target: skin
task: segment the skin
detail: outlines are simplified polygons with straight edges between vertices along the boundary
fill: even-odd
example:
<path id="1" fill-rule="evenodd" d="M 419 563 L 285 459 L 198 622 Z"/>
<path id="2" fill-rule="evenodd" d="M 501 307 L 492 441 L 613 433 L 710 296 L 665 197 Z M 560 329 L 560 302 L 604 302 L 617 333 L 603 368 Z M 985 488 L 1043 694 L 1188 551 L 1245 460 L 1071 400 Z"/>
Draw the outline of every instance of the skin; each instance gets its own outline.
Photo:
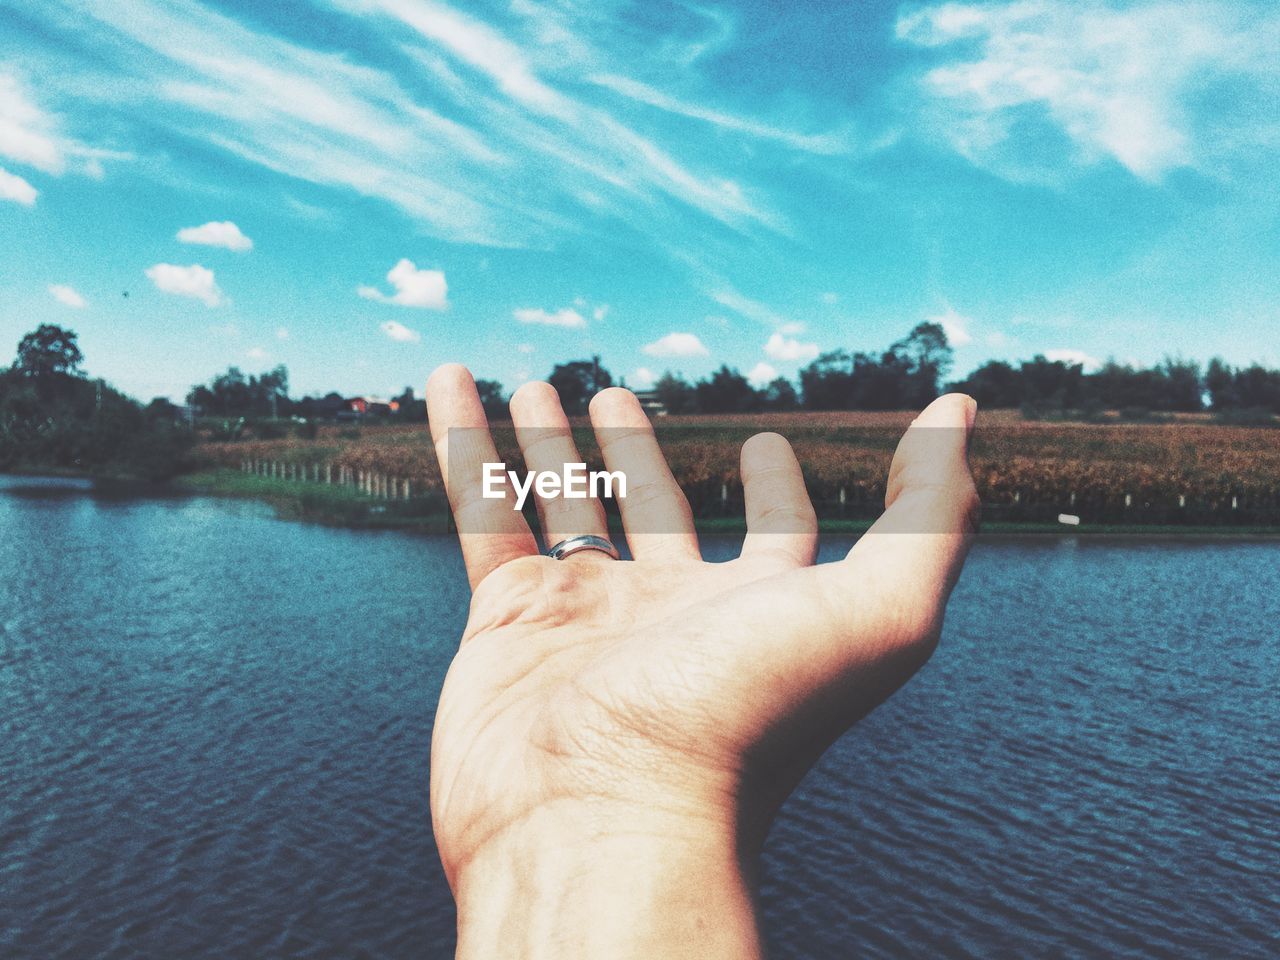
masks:
<path id="1" fill-rule="evenodd" d="M 741 457 L 748 530 L 741 556 L 727 563 L 702 562 L 689 510 L 633 394 L 615 387 L 598 394 L 589 407 L 607 467 L 628 475 L 628 497 L 620 501 L 632 562 L 590 550 L 559 561 L 544 557 L 524 520 L 509 502 L 480 497 L 481 463 L 498 461 L 470 373 L 452 364 L 433 373 L 426 390 L 432 437 L 445 475 L 473 594 L 469 620 L 441 694 L 432 743 L 431 809 L 436 842 L 458 906 L 458 958 L 753 958 L 761 951 L 751 891 L 753 866 L 777 808 L 829 744 L 899 687 L 931 654 L 976 522 L 977 500 L 966 458 L 976 405 L 961 394 L 942 397 L 926 409 L 902 438 L 891 469 L 884 515 L 841 561 L 814 566 L 817 522 L 788 441 L 775 434 L 759 434 L 744 444 Z M 555 471 L 580 460 L 554 389 L 530 382 L 511 397 L 511 412 L 529 469 Z M 608 534 L 598 501 L 557 499 L 538 503 L 548 545 L 578 534 Z"/>

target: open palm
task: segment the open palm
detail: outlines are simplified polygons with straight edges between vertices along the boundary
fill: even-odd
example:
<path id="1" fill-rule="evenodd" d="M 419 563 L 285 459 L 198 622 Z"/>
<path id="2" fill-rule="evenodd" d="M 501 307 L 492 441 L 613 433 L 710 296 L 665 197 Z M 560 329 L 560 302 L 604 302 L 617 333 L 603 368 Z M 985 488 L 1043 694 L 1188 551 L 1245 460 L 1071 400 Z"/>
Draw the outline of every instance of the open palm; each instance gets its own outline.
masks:
<path id="1" fill-rule="evenodd" d="M 620 501 L 632 562 L 588 550 L 558 561 L 540 554 L 529 527 L 510 501 L 480 496 L 482 464 L 498 460 L 471 377 L 462 367 L 447 366 L 434 373 L 427 390 L 430 420 L 474 593 L 467 627 L 440 699 L 432 744 L 431 801 L 436 842 L 456 894 L 471 866 L 523 835 L 531 845 L 572 845 L 585 838 L 630 844 L 637 838 L 715 850 L 743 865 L 759 847 L 777 806 L 831 741 L 892 692 L 929 656 L 972 530 L 977 504 L 965 457 L 973 402 L 957 395 L 936 400 L 907 431 L 892 464 L 885 514 L 841 562 L 815 566 L 816 520 L 791 446 L 776 434 L 760 434 L 744 444 L 741 463 L 749 531 L 740 557 L 725 563 L 702 562 L 688 507 L 634 394 L 611 388 L 592 400 L 591 416 L 608 470 L 625 473 L 629 494 Z M 554 389 L 536 382 L 519 389 L 510 404 L 518 438 L 529 470 L 555 470 L 580 459 Z M 581 534 L 608 535 L 599 501 L 552 498 L 538 502 L 547 545 Z"/>

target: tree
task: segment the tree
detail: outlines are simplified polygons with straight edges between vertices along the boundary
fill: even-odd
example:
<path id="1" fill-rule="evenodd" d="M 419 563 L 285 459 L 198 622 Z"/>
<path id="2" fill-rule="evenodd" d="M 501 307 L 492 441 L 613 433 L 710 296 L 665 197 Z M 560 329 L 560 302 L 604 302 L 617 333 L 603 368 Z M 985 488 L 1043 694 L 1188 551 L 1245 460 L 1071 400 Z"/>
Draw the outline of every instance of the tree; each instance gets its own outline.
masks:
<path id="1" fill-rule="evenodd" d="M 768 384 L 762 392 L 761 402 L 763 409 L 774 412 L 786 412 L 796 410 L 799 406 L 799 399 L 796 389 L 790 381 L 783 377 L 778 377 Z"/>
<path id="2" fill-rule="evenodd" d="M 1017 408 L 1024 402 L 1022 376 L 1006 361 L 992 360 L 975 369 L 964 379 L 953 384 L 951 388 L 971 395 L 982 408 Z"/>
<path id="3" fill-rule="evenodd" d="M 939 381 L 948 373 L 953 362 L 954 354 L 943 327 L 938 323 L 927 321 L 918 324 L 906 337 L 892 345 L 882 359 L 882 366 L 895 371 L 900 370 L 905 381 L 902 396 L 895 405 L 921 409 L 939 395 Z"/>
<path id="4" fill-rule="evenodd" d="M 848 351 L 838 350 L 822 354 L 799 372 L 803 404 L 807 409 L 826 410 L 850 409 L 853 405 L 852 374 L 854 360 Z"/>
<path id="5" fill-rule="evenodd" d="M 598 355 L 589 360 L 582 360 L 556 365 L 547 380 L 556 389 L 566 414 L 573 415 L 584 413 L 591 398 L 597 393 L 613 384 L 612 376 L 600 363 L 600 359 Z"/>
<path id="6" fill-rule="evenodd" d="M 480 379 L 475 381 L 476 388 L 486 415 L 490 420 L 501 419 L 509 419 L 510 415 L 506 395 L 502 384 L 495 380 Z"/>
<path id="7" fill-rule="evenodd" d="M 696 398 L 693 386 L 677 374 L 667 370 L 654 386 L 654 393 L 669 414 L 681 414 L 693 412 L 696 407 Z"/>
<path id="8" fill-rule="evenodd" d="M 735 413 L 750 412 L 758 408 L 758 396 L 746 378 L 738 371 L 723 364 L 708 380 L 699 381 L 694 388 L 698 410 L 704 413 Z"/>
<path id="9" fill-rule="evenodd" d="M 42 324 L 34 331 L 23 336 L 18 345 L 14 369 L 19 375 L 36 380 L 38 391 L 45 396 L 49 395 L 56 377 L 76 375 L 84 357 L 77 344 L 77 335 L 72 331 L 50 324 Z"/>

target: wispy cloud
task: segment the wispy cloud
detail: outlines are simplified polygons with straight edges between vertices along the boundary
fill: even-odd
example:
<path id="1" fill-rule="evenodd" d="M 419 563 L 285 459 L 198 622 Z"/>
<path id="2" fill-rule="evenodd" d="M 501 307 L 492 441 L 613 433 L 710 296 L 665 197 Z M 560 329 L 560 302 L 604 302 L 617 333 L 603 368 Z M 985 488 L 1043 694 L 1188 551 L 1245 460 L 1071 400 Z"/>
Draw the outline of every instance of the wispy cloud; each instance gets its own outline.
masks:
<path id="1" fill-rule="evenodd" d="M 1204 124 L 1212 124 L 1195 102 L 1217 86 L 1244 83 L 1259 96 L 1264 85 L 1273 90 L 1278 72 L 1273 46 L 1280 38 L 1280 18 L 1245 16 L 1241 8 L 1222 3 L 1142 3 L 1126 7 L 1069 0 L 1017 0 L 1011 3 L 979 4 L 943 3 L 903 14 L 895 27 L 900 40 L 951 55 L 949 61 L 926 71 L 919 83 L 928 105 L 920 111 L 953 148 L 976 163 L 1015 179 L 1038 179 L 1065 160 L 1089 165 L 1108 157 L 1144 180 L 1155 181 L 1174 168 L 1196 164 Z M 1055 138 L 1070 146 L 1066 157 Z"/>
<path id="2" fill-rule="evenodd" d="M 217 284 L 213 271 L 198 264 L 183 266 L 164 263 L 158 263 L 144 270 L 145 274 L 160 291 L 176 295 L 198 299 L 211 308 L 220 306 L 227 302 L 224 294 Z"/>
<path id="3" fill-rule="evenodd" d="M 94 178 L 103 177 L 102 159 L 127 159 L 129 154 L 89 146 L 63 133 L 61 117 L 39 105 L 27 82 L 11 67 L 0 65 L 0 156 L 16 164 L 29 167 L 49 175 L 60 176 L 70 169 Z M 0 195 L 6 195 L 0 183 Z"/>
<path id="4" fill-rule="evenodd" d="M 631 86 L 601 67 L 616 59 L 621 33 L 608 17 L 551 17 L 531 2 L 520 18 L 462 10 L 434 0 L 314 0 L 318 16 L 338 17 L 341 28 L 361 37 L 338 53 L 307 46 L 189 0 L 132 0 L 128 4 L 63 0 L 31 11 L 53 32 L 76 22 L 75 42 L 93 55 L 78 62 L 81 73 L 71 82 L 52 69 L 39 79 L 87 101 L 97 100 L 140 127 L 162 127 L 287 177 L 383 200 L 438 238 L 493 246 L 549 248 L 563 236 L 626 225 L 639 232 L 657 233 L 656 225 L 692 211 L 706 216 L 687 231 L 788 230 L 787 222 L 756 181 L 757 168 L 740 156 L 727 165 L 715 138 L 727 130 L 765 142 L 770 149 L 822 154 L 838 147 L 829 134 L 813 135 L 694 106 L 652 85 Z M 694 117 L 708 125 L 702 140 L 633 124 L 623 108 L 646 100 L 661 109 Z M 48 136 L 20 147 L 46 166 L 59 162 Z M 539 57 L 544 33 L 581 58 Z M 587 72 L 604 74 L 623 96 L 621 101 L 585 79 Z"/>
<path id="5" fill-rule="evenodd" d="M 364 285 L 357 288 L 358 295 L 366 299 L 403 306 L 439 310 L 447 309 L 447 285 L 444 272 L 439 270 L 420 269 L 409 259 L 401 259 L 386 275 L 387 280 L 396 291 L 390 297 L 375 287 Z"/>
<path id="6" fill-rule="evenodd" d="M 716 110 L 677 98 L 653 87 L 630 78 L 613 74 L 597 74 L 588 78 L 590 82 L 633 100 L 666 112 L 707 123 L 722 130 L 742 133 L 754 138 L 775 141 L 800 151 L 824 155 L 848 153 L 853 149 L 850 136 L 846 133 L 805 134 Z"/>
<path id="7" fill-rule="evenodd" d="M 243 233 L 235 223 L 230 221 L 212 221 L 199 226 L 182 228 L 177 232 L 176 239 L 181 242 L 190 244 L 220 247 L 236 252 L 247 252 L 253 248 L 253 241 Z"/>
<path id="8" fill-rule="evenodd" d="M 784 328 L 791 333 L 801 332 L 802 327 L 764 303 L 748 298 L 729 286 L 710 291 L 709 297 L 717 303 L 741 315 L 762 325 L 780 330 Z"/>

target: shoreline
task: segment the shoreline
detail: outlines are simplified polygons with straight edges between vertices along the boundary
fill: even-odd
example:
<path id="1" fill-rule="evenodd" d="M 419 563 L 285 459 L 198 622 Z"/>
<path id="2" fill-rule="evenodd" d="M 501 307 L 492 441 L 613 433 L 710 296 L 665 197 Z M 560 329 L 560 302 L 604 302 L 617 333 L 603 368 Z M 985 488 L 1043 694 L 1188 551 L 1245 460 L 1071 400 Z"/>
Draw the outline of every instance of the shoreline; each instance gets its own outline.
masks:
<path id="1" fill-rule="evenodd" d="M 454 528 L 442 494 L 408 500 L 381 500 L 356 492 L 353 488 L 282 481 L 226 469 L 198 472 L 177 477 L 169 484 L 172 489 L 191 495 L 259 500 L 272 506 L 279 518 L 356 529 L 387 529 L 426 533 L 452 533 Z M 983 524 L 978 535 L 981 540 L 1014 539 L 1086 539 L 1165 540 L 1181 538 L 1195 540 L 1280 541 L 1280 527 L 1237 525 L 1105 524 L 1070 526 L 1053 523 L 994 521 Z M 698 533 L 717 535 L 739 535 L 746 532 L 745 517 L 694 518 Z M 820 534 L 862 535 L 874 523 L 872 519 L 819 518 Z M 610 517 L 611 532 L 621 532 L 615 515 Z"/>
<path id="2" fill-rule="evenodd" d="M 191 496 L 251 500 L 269 505 L 278 519 L 356 530 L 389 530 L 427 534 L 450 534 L 456 532 L 443 495 L 438 493 L 408 500 L 386 500 L 370 497 L 349 486 L 301 483 L 247 474 L 231 469 L 206 470 L 180 475 L 161 485 L 116 477 L 98 477 L 78 471 L 22 468 L 0 472 L 0 477 L 89 481 L 95 494 L 117 497 L 176 497 Z M 1091 524 L 1076 526 L 1031 521 L 988 521 L 981 525 L 977 538 L 984 541 L 1014 540 L 1165 541 L 1171 540 L 1249 542 L 1280 542 L 1280 526 L 1248 525 Z M 747 532 L 744 516 L 694 518 L 697 532 L 707 535 L 739 536 Z M 862 535 L 872 524 L 874 519 L 830 518 L 818 518 L 820 535 Z M 623 534 L 617 515 L 609 516 L 611 534 Z"/>

